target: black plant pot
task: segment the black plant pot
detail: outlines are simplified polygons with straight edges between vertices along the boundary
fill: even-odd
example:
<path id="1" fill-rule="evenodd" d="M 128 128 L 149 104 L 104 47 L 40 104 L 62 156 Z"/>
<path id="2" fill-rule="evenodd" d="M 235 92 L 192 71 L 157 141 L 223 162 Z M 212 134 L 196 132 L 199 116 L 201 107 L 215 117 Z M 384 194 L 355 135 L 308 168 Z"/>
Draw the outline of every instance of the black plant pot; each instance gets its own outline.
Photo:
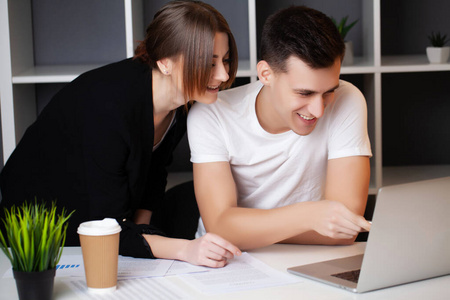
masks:
<path id="1" fill-rule="evenodd" d="M 55 276 L 56 268 L 52 269 L 38 272 L 27 272 L 17 271 L 13 270 L 13 274 L 16 282 L 16 285 L 19 297 L 20 300 L 48 300 L 52 299 L 53 293 L 54 278 Z"/>

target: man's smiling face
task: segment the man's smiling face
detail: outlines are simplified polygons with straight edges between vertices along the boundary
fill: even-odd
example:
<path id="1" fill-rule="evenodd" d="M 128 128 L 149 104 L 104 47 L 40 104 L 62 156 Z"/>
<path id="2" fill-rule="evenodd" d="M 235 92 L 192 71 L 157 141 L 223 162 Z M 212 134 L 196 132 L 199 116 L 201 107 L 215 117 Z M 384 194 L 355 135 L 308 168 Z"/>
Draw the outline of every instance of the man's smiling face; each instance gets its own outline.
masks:
<path id="1" fill-rule="evenodd" d="M 272 106 L 269 111 L 270 119 L 264 120 L 265 130 L 272 133 L 279 133 L 291 130 L 300 135 L 308 135 L 313 131 L 320 117 L 322 117 L 326 106 L 334 101 L 335 90 L 339 87 L 339 80 L 341 61 L 337 58 L 332 66 L 325 68 L 313 69 L 298 58 L 291 56 L 287 61 L 287 72 L 282 72 L 274 73 L 270 83 L 269 92 L 267 95 Z"/>

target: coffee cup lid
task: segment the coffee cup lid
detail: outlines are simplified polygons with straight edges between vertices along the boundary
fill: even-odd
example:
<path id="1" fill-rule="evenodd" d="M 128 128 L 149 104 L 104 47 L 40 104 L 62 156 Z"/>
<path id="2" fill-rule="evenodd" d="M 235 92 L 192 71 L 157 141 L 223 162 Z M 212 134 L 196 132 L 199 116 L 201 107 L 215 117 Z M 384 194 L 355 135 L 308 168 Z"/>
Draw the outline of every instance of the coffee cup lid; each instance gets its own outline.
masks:
<path id="1" fill-rule="evenodd" d="M 78 234 L 93 236 L 110 235 L 117 233 L 121 231 L 121 227 L 115 219 L 111 218 L 104 218 L 103 220 L 99 220 L 84 222 L 80 224 L 77 230 Z"/>

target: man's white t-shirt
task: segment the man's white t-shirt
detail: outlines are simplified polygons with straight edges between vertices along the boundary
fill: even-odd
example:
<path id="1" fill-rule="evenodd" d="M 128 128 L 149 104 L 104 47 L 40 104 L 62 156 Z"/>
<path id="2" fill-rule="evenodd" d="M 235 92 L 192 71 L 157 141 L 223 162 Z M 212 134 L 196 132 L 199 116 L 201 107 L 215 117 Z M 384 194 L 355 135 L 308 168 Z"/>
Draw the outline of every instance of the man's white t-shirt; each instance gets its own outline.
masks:
<path id="1" fill-rule="evenodd" d="M 259 81 L 236 88 L 220 92 L 218 100 L 212 104 L 195 103 L 188 114 L 188 136 L 191 153 L 191 162 L 196 163 L 218 162 L 222 161 L 229 162 L 238 193 L 238 207 L 269 209 L 304 201 L 317 201 L 323 197 L 326 177 L 327 160 L 352 156 L 372 156 L 367 129 L 367 109 L 364 97 L 356 87 L 349 83 L 341 80 L 340 85 L 335 94 L 335 101 L 326 107 L 324 114 L 319 120 L 313 132 L 306 136 L 301 136 L 289 131 L 279 134 L 268 133 L 260 126 L 255 109 L 256 98 L 263 85 Z M 200 219 L 197 237 L 206 232 Z"/>

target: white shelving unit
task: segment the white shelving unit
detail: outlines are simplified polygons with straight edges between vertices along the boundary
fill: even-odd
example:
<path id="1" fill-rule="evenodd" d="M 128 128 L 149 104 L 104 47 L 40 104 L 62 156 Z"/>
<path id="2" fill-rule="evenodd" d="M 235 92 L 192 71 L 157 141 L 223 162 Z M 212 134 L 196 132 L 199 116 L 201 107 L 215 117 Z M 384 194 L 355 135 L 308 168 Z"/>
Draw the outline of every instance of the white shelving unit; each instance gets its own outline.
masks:
<path id="1" fill-rule="evenodd" d="M 34 56 L 32 10 L 32 0 L 0 0 L 0 87 L 3 163 L 7 160 L 26 129 L 36 118 L 36 105 L 35 84 L 49 84 L 70 82 L 80 74 L 104 64 L 44 65 L 35 65 Z M 372 172 L 371 177 L 370 193 L 374 195 L 381 186 L 423 179 L 450 175 L 450 165 L 383 167 L 382 104 L 382 74 L 392 73 L 423 72 L 450 72 L 450 63 L 436 65 L 428 63 L 425 55 L 412 55 L 382 56 L 381 43 L 382 31 L 381 0 L 359 0 L 361 33 L 361 54 L 356 57 L 353 65 L 342 67 L 342 75 L 360 76 L 364 84 L 363 92 L 367 100 L 369 115 L 369 129 L 374 155 L 371 161 Z M 132 56 L 137 41 L 143 38 L 146 26 L 143 11 L 146 7 L 157 4 L 148 0 L 114 0 L 123 2 L 123 32 L 116 33 L 125 35 L 124 53 L 128 57 Z M 248 32 L 248 55 L 243 55 L 243 59 L 239 61 L 238 77 L 246 77 L 253 81 L 257 80 L 256 72 L 257 54 L 257 24 L 263 22 L 258 14 L 258 0 L 247 0 L 248 18 L 248 28 L 238 28 Z M 336 5 L 334 0 L 320 1 L 319 5 Z M 227 1 L 228 6 L 242 4 L 243 0 Z M 219 0 L 205 0 L 216 7 L 223 2 Z M 310 1 L 298 1 L 313 6 L 318 2 Z M 232 17 L 224 14 L 232 26 Z"/>

